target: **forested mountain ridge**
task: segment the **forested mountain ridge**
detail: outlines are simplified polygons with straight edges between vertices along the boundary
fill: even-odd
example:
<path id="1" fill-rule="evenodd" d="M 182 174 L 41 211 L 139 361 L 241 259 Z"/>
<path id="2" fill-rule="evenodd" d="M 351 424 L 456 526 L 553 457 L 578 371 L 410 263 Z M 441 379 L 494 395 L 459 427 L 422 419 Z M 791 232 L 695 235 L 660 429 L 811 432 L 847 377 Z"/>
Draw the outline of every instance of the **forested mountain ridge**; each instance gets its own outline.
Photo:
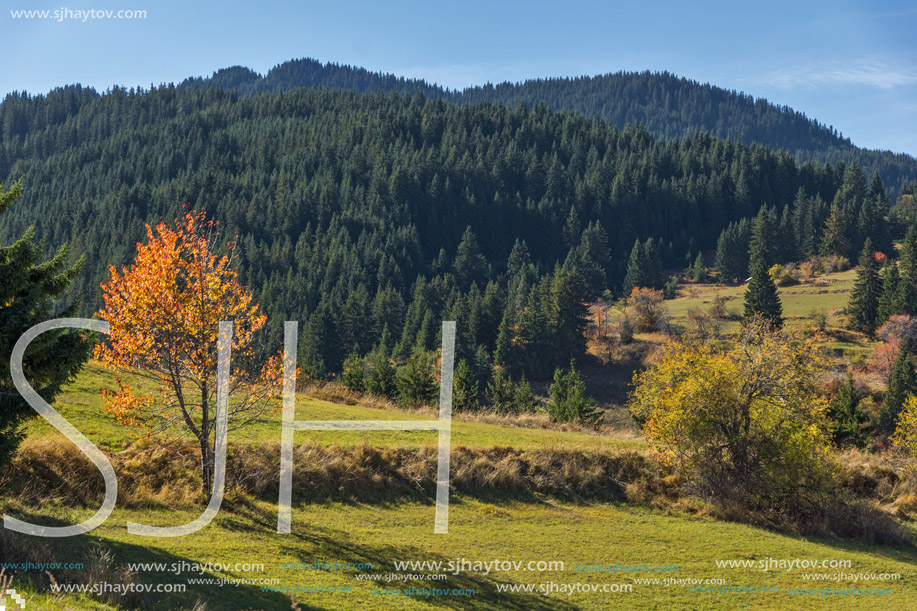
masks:
<path id="1" fill-rule="evenodd" d="M 494 360 L 530 377 L 544 376 L 582 352 L 585 303 L 609 287 L 619 295 L 629 254 L 638 239 L 648 259 L 682 268 L 700 249 L 713 250 L 724 227 L 756 214 L 764 203 L 778 210 L 803 212 L 800 227 L 821 230 L 824 202 L 835 202 L 848 218 L 852 240 L 883 186 L 877 178 L 871 191 L 859 166 L 797 164 L 788 153 L 701 135 L 662 141 L 637 125 L 620 130 L 596 117 L 497 103 L 457 105 L 421 96 L 301 88 L 246 96 L 219 88 L 165 87 L 148 91 L 115 90 L 103 95 L 72 86 L 39 97 L 11 96 L 0 107 L 0 176 L 6 182 L 23 179 L 24 197 L 0 217 L 0 241 L 9 242 L 33 224 L 49 249 L 68 241 L 86 263 L 75 285 L 83 297 L 82 314 L 91 314 L 100 304 L 99 282 L 107 276 L 107 266 L 127 263 L 145 234 L 144 223 L 174 218 L 188 202 L 218 220 L 227 237 L 239 236 L 239 275 L 271 318 L 276 341 L 283 319 L 304 321 L 303 359 L 315 374 L 340 371 L 346 355 L 382 345 L 403 359 L 417 346 L 430 349 L 436 346 L 437 320 L 459 320 L 458 352 L 483 378 Z"/>
<path id="2" fill-rule="evenodd" d="M 917 180 L 917 160 L 910 155 L 860 149 L 836 130 L 788 107 L 775 105 L 764 99 L 679 77 L 666 72 L 617 73 L 595 76 L 538 79 L 517 83 L 488 84 L 459 91 L 445 89 L 418 79 L 412 79 L 308 59 L 283 62 L 262 76 L 247 68 L 235 67 L 218 71 L 209 78 L 190 78 L 181 84 L 186 87 L 212 86 L 236 90 L 244 95 L 265 91 L 283 91 L 298 87 L 324 87 L 357 91 L 390 91 L 408 94 L 421 93 L 457 103 L 503 102 L 508 105 L 545 103 L 551 110 L 568 110 L 599 117 L 622 129 L 628 124 L 639 122 L 657 138 L 682 138 L 700 132 L 749 144 L 756 142 L 775 149 L 785 149 L 798 161 L 859 163 L 869 176 L 876 169 L 886 185 L 894 191 L 904 182 Z"/>

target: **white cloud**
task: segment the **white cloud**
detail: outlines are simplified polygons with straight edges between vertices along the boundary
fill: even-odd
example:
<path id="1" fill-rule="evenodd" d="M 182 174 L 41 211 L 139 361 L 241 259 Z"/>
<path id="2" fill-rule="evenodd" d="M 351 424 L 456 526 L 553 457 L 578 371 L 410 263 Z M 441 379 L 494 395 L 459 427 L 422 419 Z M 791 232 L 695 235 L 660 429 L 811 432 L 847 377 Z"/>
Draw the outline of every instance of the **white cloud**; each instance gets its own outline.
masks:
<path id="1" fill-rule="evenodd" d="M 838 61 L 822 64 L 806 64 L 781 68 L 749 77 L 750 83 L 788 89 L 803 87 L 819 88 L 841 86 L 863 86 L 888 90 L 917 84 L 917 68 L 902 66 L 896 63 L 877 59 L 863 59 L 844 62 Z"/>

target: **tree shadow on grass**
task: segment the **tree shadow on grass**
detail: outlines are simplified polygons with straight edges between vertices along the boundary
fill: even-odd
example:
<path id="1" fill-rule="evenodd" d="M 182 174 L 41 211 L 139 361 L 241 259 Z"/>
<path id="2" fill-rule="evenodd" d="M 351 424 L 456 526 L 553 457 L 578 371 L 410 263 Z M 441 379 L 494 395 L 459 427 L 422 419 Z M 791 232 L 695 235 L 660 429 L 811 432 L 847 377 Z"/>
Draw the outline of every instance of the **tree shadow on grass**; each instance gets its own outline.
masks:
<path id="1" fill-rule="evenodd" d="M 171 567 L 188 567 L 197 563 L 207 563 L 204 559 L 186 557 L 159 549 L 112 540 L 89 533 L 73 537 L 59 538 L 41 538 L 7 531 L 3 533 L 5 546 L 0 546 L 0 552 L 9 552 L 12 547 L 19 550 L 18 557 L 5 557 L 9 553 L 0 553 L 0 562 L 34 562 L 83 563 L 85 568 L 51 571 L 58 584 L 108 583 L 113 585 L 138 584 L 145 586 L 160 584 L 185 584 L 185 591 L 168 593 L 157 592 L 122 595 L 114 593 L 107 596 L 108 602 L 119 609 L 151 611 L 179 611 L 192 609 L 199 600 L 205 602 L 207 611 L 244 611 L 291 610 L 291 601 L 288 594 L 261 590 L 261 586 L 244 584 L 189 584 L 188 579 L 220 579 L 222 574 L 190 572 L 186 568 L 178 575 Z M 35 512 L 19 509 L 12 512 L 20 519 L 34 524 L 50 526 L 64 526 L 70 523 Z M 17 574 L 37 591 L 50 591 L 50 581 L 45 573 L 33 572 Z M 136 571 L 130 578 L 124 575 L 128 563 L 158 563 L 165 566 L 166 570 Z M 112 562 L 108 565 L 92 560 L 93 549 L 110 550 Z M 321 609 L 305 603 L 298 603 L 302 611 Z M 107 598 L 90 595 L 95 601 Z M 76 609 L 80 607 L 70 606 L 65 608 Z"/>
<path id="2" fill-rule="evenodd" d="M 394 561 L 421 559 L 430 562 L 440 562 L 445 567 L 452 558 L 413 546 L 359 544 L 349 540 L 344 532 L 336 536 L 332 530 L 313 526 L 307 529 L 294 526 L 294 532 L 287 536 L 321 550 L 324 557 L 322 562 L 355 565 L 371 565 L 372 569 L 351 569 L 345 571 L 355 578 L 360 574 L 366 576 L 365 583 L 377 594 L 364 594 L 385 600 L 390 608 L 398 608 L 400 596 L 391 594 L 394 589 L 402 592 L 417 591 L 412 598 L 443 609 L 458 609 L 526 611 L 567 611 L 581 608 L 567 600 L 545 596 L 537 592 L 501 592 L 497 587 L 505 584 L 511 586 L 516 582 L 496 578 L 493 571 L 488 576 L 481 573 L 461 571 L 456 574 L 443 568 L 446 579 L 390 580 L 388 574 L 406 574 L 395 570 Z M 294 542 L 283 546 L 283 552 L 299 559 L 304 565 L 314 562 L 315 558 Z M 458 595 L 445 593 L 452 590 L 473 591 L 473 595 Z M 439 589 L 439 594 L 423 593 Z M 409 574 L 425 574 L 422 570 Z"/>
<path id="3" fill-rule="evenodd" d="M 279 554 L 309 565 L 319 558 L 324 562 L 372 565 L 373 569 L 365 571 L 345 570 L 342 582 L 356 588 L 350 593 L 335 592 L 297 593 L 295 598 L 301 610 L 361 609 L 370 597 L 377 598 L 380 607 L 396 609 L 402 606 L 403 596 L 391 594 L 395 590 L 406 592 L 413 588 L 413 599 L 438 608 L 525 611 L 571 611 L 579 608 L 568 600 L 544 596 L 535 592 L 499 592 L 498 585 L 514 583 L 493 572 L 488 575 L 473 572 L 447 573 L 443 580 L 388 581 L 384 576 L 395 571 L 393 561 L 419 559 L 446 564 L 451 559 L 418 546 L 374 545 L 355 542 L 346 532 L 312 525 L 295 524 L 291 535 L 276 534 L 276 515 L 266 507 L 244 502 L 221 514 L 210 527 L 215 537 L 231 537 L 233 532 L 262 531 L 268 536 L 283 537 Z M 177 575 L 173 568 L 208 562 L 206 557 L 192 557 L 89 534 L 59 539 L 41 539 L 16 533 L 7 534 L 20 540 L 24 549 L 44 549 L 44 562 L 77 562 L 87 558 L 87 549 L 98 548 L 111 551 L 113 570 L 96 575 L 95 580 L 113 583 L 164 584 L 187 584 L 183 593 L 151 593 L 122 598 L 114 595 L 108 597 L 110 604 L 125 610 L 164 611 L 190 610 L 198 600 L 206 602 L 208 611 L 238 611 L 287 610 L 292 608 L 289 594 L 264 591 L 257 585 L 188 584 L 189 579 L 219 579 L 224 576 L 213 572 L 200 573 L 184 571 Z M 21 509 L 15 512 L 20 519 L 37 524 L 56 526 L 67 525 L 63 520 Z M 91 566 L 82 571 L 66 571 L 54 576 L 60 583 L 73 584 L 88 583 Z M 309 586 L 310 571 L 290 570 L 289 576 L 282 576 L 280 586 Z M 120 571 L 129 563 L 159 563 L 165 570 L 140 571 L 126 581 Z M 50 585 L 45 575 L 32 574 L 35 589 L 47 591 Z M 258 550 L 253 548 L 251 562 L 270 563 L 270 558 L 257 556 Z M 370 575 L 365 581 L 355 579 L 360 572 Z M 461 590 L 467 594 L 445 594 L 446 590 Z M 26 561 L 30 558 L 2 559 L 2 561 Z"/>

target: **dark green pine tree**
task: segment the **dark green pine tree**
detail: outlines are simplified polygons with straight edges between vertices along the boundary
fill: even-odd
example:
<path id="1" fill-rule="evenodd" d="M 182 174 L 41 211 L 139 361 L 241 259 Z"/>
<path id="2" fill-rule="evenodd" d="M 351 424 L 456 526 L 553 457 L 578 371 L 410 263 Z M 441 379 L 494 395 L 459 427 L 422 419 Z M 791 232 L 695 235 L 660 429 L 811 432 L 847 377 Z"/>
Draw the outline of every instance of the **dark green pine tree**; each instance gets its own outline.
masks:
<path id="1" fill-rule="evenodd" d="M 750 261 L 761 260 L 768 269 L 778 262 L 779 250 L 779 243 L 778 234 L 779 226 L 776 211 L 765 206 L 760 209 L 753 223 L 749 247 L 749 257 Z"/>
<path id="2" fill-rule="evenodd" d="M 728 283 L 745 280 L 748 275 L 750 227 L 747 219 L 737 223 L 732 223 L 721 232 L 718 240 L 714 263 L 714 267 L 720 283 Z"/>
<path id="3" fill-rule="evenodd" d="M 536 407 L 536 399 L 530 385 L 524 375 L 518 382 L 514 384 L 513 395 L 513 411 L 516 413 L 523 413 L 534 412 Z"/>
<path id="4" fill-rule="evenodd" d="M 909 395 L 917 393 L 917 376 L 911 356 L 907 349 L 906 344 L 902 342 L 892 373 L 882 407 L 880 411 L 878 424 L 880 432 L 886 435 L 891 435 L 895 430 L 900 412 Z"/>
<path id="5" fill-rule="evenodd" d="M 427 404 L 431 404 L 434 400 L 438 384 L 434 375 L 431 355 L 425 351 L 416 350 L 397 374 L 396 381 L 399 399 L 404 406 L 415 408 Z"/>
<path id="6" fill-rule="evenodd" d="M 852 329 L 862 331 L 871 331 L 875 329 L 876 323 L 879 318 L 879 307 L 883 292 L 882 280 L 871 239 L 867 237 L 859 261 L 856 279 L 848 307 L 850 314 L 850 325 Z"/>
<path id="7" fill-rule="evenodd" d="M 877 328 L 886 322 L 893 315 L 903 310 L 903 305 L 901 301 L 900 278 L 897 264 L 892 261 L 887 261 L 883 274 L 883 291 L 879 303 L 877 318 L 875 323 Z"/>
<path id="8" fill-rule="evenodd" d="M 512 382 L 504 368 L 500 367 L 496 367 L 490 381 L 487 385 L 486 394 L 486 398 L 493 411 L 500 414 L 510 413 L 513 411 L 514 391 Z"/>
<path id="9" fill-rule="evenodd" d="M 343 346 L 340 341 L 336 332 L 337 326 L 337 320 L 331 310 L 331 306 L 326 302 L 310 315 L 308 321 L 304 323 L 304 333 L 300 353 L 306 372 L 312 377 L 318 379 L 326 378 L 330 373 L 340 370 L 344 359 L 340 357 L 340 350 Z"/>
<path id="10" fill-rule="evenodd" d="M 899 299 L 903 310 L 895 313 L 907 314 L 913 316 L 917 316 L 917 224 L 913 224 L 908 230 L 902 246 L 902 251 L 900 263 L 900 294 Z"/>
<path id="11" fill-rule="evenodd" d="M 512 302 L 508 302 L 499 325 L 494 354 L 494 364 L 508 369 L 512 371 L 517 365 L 517 355 L 514 344 L 515 336 L 516 308 Z"/>
<path id="12" fill-rule="evenodd" d="M 459 283 L 463 288 L 467 288 L 473 283 L 481 283 L 485 281 L 488 267 L 487 260 L 481 251 L 474 233 L 469 225 L 465 231 L 458 247 L 454 264 L 454 270 Z"/>
<path id="13" fill-rule="evenodd" d="M 647 279 L 645 269 L 646 265 L 643 247 L 640 241 L 636 240 L 629 256 L 623 287 L 623 293 L 626 298 L 634 288 L 647 286 Z"/>
<path id="14" fill-rule="evenodd" d="M 0 465 L 9 463 L 23 437 L 22 424 L 36 414 L 16 390 L 10 373 L 10 360 L 13 346 L 25 332 L 35 325 L 57 317 L 75 316 L 75 304 L 61 311 L 54 308 L 54 301 L 61 298 L 71 285 L 79 270 L 82 260 L 68 267 L 68 247 L 61 247 L 52 259 L 42 263 L 42 247 L 34 242 L 34 229 L 30 228 L 20 239 L 9 246 L 0 246 L 0 352 Z M 51 402 L 65 383 L 78 373 L 90 354 L 91 343 L 85 335 L 69 330 L 54 330 L 39 335 L 27 348 L 23 361 L 24 377 L 45 401 Z M 21 194 L 21 186 L 18 182 L 5 192 L 0 182 L 0 214 L 6 211 Z"/>
<path id="15" fill-rule="evenodd" d="M 869 421 L 869 417 L 860 407 L 864 395 L 855 386 L 852 375 L 848 375 L 847 382 L 839 388 L 836 396 L 829 406 L 828 414 L 831 421 L 832 438 L 837 446 L 848 446 L 861 447 L 865 446 L 867 439 L 867 431 L 861 426 Z"/>
<path id="16" fill-rule="evenodd" d="M 367 390 L 373 395 L 382 398 L 394 399 L 397 393 L 396 380 L 396 371 L 384 343 L 380 339 L 380 343 L 376 348 L 371 357 L 371 366 L 366 381 Z"/>
<path id="17" fill-rule="evenodd" d="M 358 353 L 354 352 L 349 355 L 343 364 L 343 369 L 341 379 L 342 384 L 347 388 L 355 392 L 360 393 L 366 390 L 366 386 L 364 377 L 364 362 L 362 357 Z"/>
<path id="18" fill-rule="evenodd" d="M 514 278 L 526 272 L 532 264 L 530 254 L 527 245 L 524 240 L 516 239 L 507 261 L 507 273 L 509 277 Z"/>
<path id="19" fill-rule="evenodd" d="M 554 338 L 549 318 L 551 307 L 550 287 L 552 280 L 551 276 L 547 275 L 534 286 L 528 294 L 525 307 L 521 311 L 518 323 L 520 327 L 520 344 L 515 352 L 518 358 L 519 368 L 531 377 L 538 379 L 549 376 L 555 360 L 555 356 L 552 352 Z"/>
<path id="20" fill-rule="evenodd" d="M 829 211 L 828 207 L 819 194 L 814 197 L 808 197 L 803 200 L 803 205 L 800 210 L 796 227 L 796 235 L 800 248 L 802 256 L 807 257 L 819 255 L 827 218 Z"/>
<path id="21" fill-rule="evenodd" d="M 479 385 L 473 374 L 471 368 L 465 359 L 459 361 L 454 370 L 453 383 L 453 405 L 456 411 L 477 411 L 480 407 L 478 396 L 479 394 Z"/>
<path id="22" fill-rule="evenodd" d="M 660 290 L 664 287 L 665 281 L 662 269 L 662 255 L 661 248 L 663 245 L 661 240 L 656 240 L 649 238 L 644 245 L 644 253 L 646 269 L 647 287 Z"/>
<path id="23" fill-rule="evenodd" d="M 629 257 L 623 285 L 624 296 L 628 296 L 634 288 L 643 287 L 662 289 L 664 284 L 664 278 L 662 272 L 661 259 L 657 243 L 650 237 L 645 243 L 636 241 Z"/>
<path id="24" fill-rule="evenodd" d="M 691 270 L 692 276 L 692 280 L 696 283 L 700 283 L 704 281 L 706 276 L 706 269 L 704 266 L 703 257 L 701 253 L 698 253 Z"/>
<path id="25" fill-rule="evenodd" d="M 583 230 L 583 226 L 575 206 L 572 206 L 567 217 L 562 233 L 563 240 L 566 247 L 572 249 L 579 244 Z"/>
<path id="26" fill-rule="evenodd" d="M 758 315 L 767 319 L 776 327 L 781 327 L 783 323 L 782 312 L 782 305 L 775 285 L 763 261 L 759 260 L 752 263 L 751 278 L 745 293 L 744 314 L 746 321 Z"/>
<path id="27" fill-rule="evenodd" d="M 850 249 L 850 242 L 847 236 L 847 224 L 842 210 L 837 204 L 833 204 L 828 218 L 825 224 L 825 228 L 820 247 L 820 254 L 823 256 L 829 256 L 834 255 L 844 257 L 849 257 Z"/>
<path id="28" fill-rule="evenodd" d="M 590 299 L 599 296 L 608 287 L 608 270 L 611 260 L 607 235 L 599 222 L 590 222 L 583 233 L 579 243 L 575 250 L 576 265 L 585 283 Z"/>
<path id="29" fill-rule="evenodd" d="M 888 253 L 891 246 L 891 242 L 888 227 L 887 216 L 889 212 L 889 207 L 888 197 L 883 188 L 879 195 L 867 197 L 864 201 L 857 217 L 857 234 L 863 242 L 867 238 L 872 239 L 874 247 L 881 252 Z"/>
<path id="30" fill-rule="evenodd" d="M 881 252 L 888 253 L 891 243 L 889 238 L 887 218 L 890 206 L 890 201 L 878 174 L 874 172 L 871 185 L 868 192 L 862 191 L 859 206 L 855 219 L 856 223 L 855 230 L 856 242 L 855 246 L 860 248 L 867 238 L 872 239 L 874 248 Z M 865 183 L 865 176 L 863 182 L 857 189 L 859 192 Z"/>
<path id="31" fill-rule="evenodd" d="M 800 257 L 800 247 L 796 240 L 796 236 L 793 221 L 792 209 L 790 205 L 786 205 L 783 209 L 778 232 L 778 241 L 779 249 L 778 262 L 784 262 L 797 261 Z"/>
<path id="32" fill-rule="evenodd" d="M 446 273 L 448 270 L 448 257 L 445 248 L 441 247 L 437 256 L 434 260 L 431 266 L 431 270 L 434 275 L 438 275 Z"/>
<path id="33" fill-rule="evenodd" d="M 546 406 L 547 411 L 555 422 L 576 422 L 584 424 L 595 425 L 601 420 L 603 413 L 598 407 L 594 399 L 587 396 L 585 385 L 575 368 L 575 364 L 571 360 L 568 372 L 559 367 L 555 370 L 553 383 L 549 387 L 550 400 Z"/>
<path id="34" fill-rule="evenodd" d="M 371 347 L 372 334 L 368 292 L 365 286 L 361 283 L 357 288 L 349 293 L 339 316 L 340 335 L 343 346 L 349 349 L 353 349 L 360 354 L 365 354 Z"/>
<path id="35" fill-rule="evenodd" d="M 565 270 L 561 269 L 553 276 L 550 288 L 548 319 L 552 337 L 552 346 L 551 353 L 555 364 L 560 363 L 584 353 L 586 349 L 586 338 L 584 333 L 588 319 L 588 309 L 584 284 L 575 270 Z"/>
<path id="36" fill-rule="evenodd" d="M 485 388 L 493 369 L 493 359 L 488 351 L 482 343 L 476 350 L 472 361 L 468 364 L 471 370 L 471 374 L 476 383 L 479 390 L 483 382 Z"/>

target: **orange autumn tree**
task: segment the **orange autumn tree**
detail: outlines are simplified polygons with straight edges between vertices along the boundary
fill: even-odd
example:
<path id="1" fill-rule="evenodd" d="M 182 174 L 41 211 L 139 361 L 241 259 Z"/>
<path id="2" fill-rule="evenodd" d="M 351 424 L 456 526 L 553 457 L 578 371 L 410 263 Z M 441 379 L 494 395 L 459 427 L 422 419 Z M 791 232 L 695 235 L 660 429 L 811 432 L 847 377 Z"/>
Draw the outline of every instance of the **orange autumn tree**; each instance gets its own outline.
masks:
<path id="1" fill-rule="evenodd" d="M 255 337 L 268 318 L 259 312 L 251 293 L 240 284 L 232 267 L 235 243 L 228 243 L 227 254 L 217 256 L 218 238 L 215 221 L 208 221 L 203 213 L 188 213 L 171 227 L 162 222 L 153 229 L 147 224 L 147 244 L 137 244 L 137 255 L 130 268 L 124 267 L 119 272 L 111 265 L 109 282 L 102 284 L 104 305 L 96 315 L 110 324 L 110 336 L 95 348 L 95 357 L 103 363 L 151 380 L 160 388 L 156 394 L 143 394 L 118 380 L 118 392 L 103 391 L 107 408 L 122 424 L 148 427 L 150 433 L 183 426 L 199 443 L 201 455 L 202 491 L 210 493 L 214 467 L 218 322 L 233 321 L 232 362 L 229 390 L 229 431 L 244 426 L 264 412 L 282 379 L 281 359 L 276 355 L 259 365 Z"/>

